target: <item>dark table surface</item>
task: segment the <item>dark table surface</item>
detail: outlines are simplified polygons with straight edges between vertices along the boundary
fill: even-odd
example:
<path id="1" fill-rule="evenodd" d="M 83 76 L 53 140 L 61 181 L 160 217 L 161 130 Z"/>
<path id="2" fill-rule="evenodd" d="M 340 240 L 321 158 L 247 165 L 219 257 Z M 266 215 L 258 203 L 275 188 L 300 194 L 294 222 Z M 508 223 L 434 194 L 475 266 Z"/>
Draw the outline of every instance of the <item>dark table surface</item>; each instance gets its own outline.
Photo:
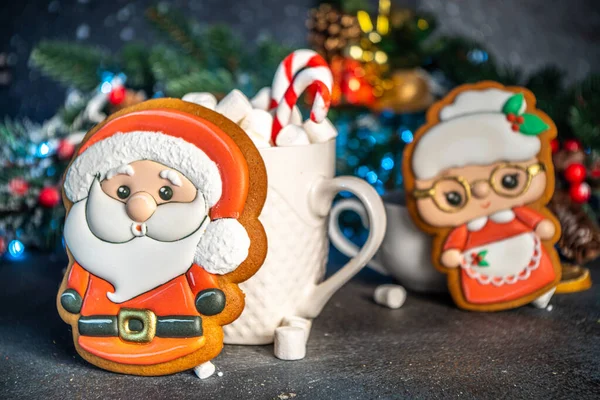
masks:
<path id="1" fill-rule="evenodd" d="M 372 291 L 386 279 L 365 271 L 335 295 L 314 323 L 305 360 L 281 361 L 272 356 L 272 346 L 226 346 L 214 362 L 223 375 L 201 381 L 190 371 L 164 377 L 139 377 L 119 375 L 101 370 L 83 361 L 74 350 L 69 327 L 60 320 L 55 308 L 55 296 L 65 259 L 34 256 L 18 262 L 2 262 L 0 268 L 0 399 L 30 398 L 43 399 L 83 398 L 88 399 L 210 399 L 360 399 L 383 398 L 600 398 L 600 284 L 583 293 L 554 296 L 552 311 L 527 306 L 513 311 L 489 314 L 462 312 L 453 306 L 448 296 L 427 296 L 410 294 L 402 309 L 390 310 L 372 303 Z M 600 262 L 592 266 L 592 277 L 600 283 Z"/>

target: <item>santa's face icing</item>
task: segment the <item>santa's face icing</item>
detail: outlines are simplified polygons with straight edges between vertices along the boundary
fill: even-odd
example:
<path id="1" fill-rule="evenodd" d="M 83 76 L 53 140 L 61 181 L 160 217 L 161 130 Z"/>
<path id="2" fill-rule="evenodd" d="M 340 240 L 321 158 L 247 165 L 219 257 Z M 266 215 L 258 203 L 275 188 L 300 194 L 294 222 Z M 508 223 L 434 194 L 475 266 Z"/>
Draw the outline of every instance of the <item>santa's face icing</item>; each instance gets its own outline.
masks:
<path id="1" fill-rule="evenodd" d="M 434 178 L 425 180 L 415 180 L 416 189 L 427 194 L 417 200 L 417 207 L 419 214 L 424 221 L 430 225 L 440 227 L 455 227 L 466 223 L 477 218 L 488 216 L 497 212 L 528 204 L 537 200 L 543 195 L 546 185 L 546 173 L 536 157 L 528 160 L 519 162 L 498 162 L 487 165 L 471 165 L 459 168 L 450 168 L 443 171 Z"/>
<path id="2" fill-rule="evenodd" d="M 209 221 L 207 204 L 203 196 L 188 179 L 178 172 L 158 163 L 145 160 L 125 165 L 109 172 L 103 182 L 94 180 L 87 198 L 75 203 L 68 214 L 65 225 L 65 240 L 76 261 L 89 272 L 113 284 L 114 292 L 106 294 L 112 302 L 121 303 L 150 290 L 186 272 L 192 264 L 197 245 Z"/>

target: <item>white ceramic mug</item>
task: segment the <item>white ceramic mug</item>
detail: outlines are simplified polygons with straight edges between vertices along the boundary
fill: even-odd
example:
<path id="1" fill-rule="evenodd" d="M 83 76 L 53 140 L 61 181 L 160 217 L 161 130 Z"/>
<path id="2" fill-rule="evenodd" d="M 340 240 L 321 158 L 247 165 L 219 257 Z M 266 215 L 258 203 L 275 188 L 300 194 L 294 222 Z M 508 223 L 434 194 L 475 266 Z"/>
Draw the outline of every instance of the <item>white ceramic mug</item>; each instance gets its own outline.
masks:
<path id="1" fill-rule="evenodd" d="M 384 196 L 384 201 L 387 218 L 387 227 L 384 240 L 375 257 L 368 263 L 371 268 L 383 274 L 393 276 L 397 281 L 408 289 L 420 292 L 447 292 L 446 276 L 436 270 L 431 261 L 432 238 L 418 229 L 413 222 L 405 205 L 403 193 L 397 192 Z M 344 236 L 339 227 L 339 216 L 343 211 L 354 211 L 360 216 L 363 226 L 369 228 L 369 221 L 363 205 L 354 199 L 345 199 L 335 204 L 331 211 L 329 226 L 329 232 L 331 240 L 338 250 L 347 256 L 352 257 L 358 252 L 357 246 Z"/>
<path id="2" fill-rule="evenodd" d="M 386 223 L 384 207 L 380 197 L 369 184 L 357 178 L 348 176 L 334 177 L 335 167 L 335 139 L 327 142 L 293 147 L 275 147 L 259 149 L 266 166 L 268 178 L 268 187 L 266 203 L 259 218 L 266 231 L 268 242 L 268 252 L 265 262 L 256 275 L 240 285 L 245 294 L 245 308 L 241 316 L 233 323 L 224 327 L 225 343 L 254 345 L 273 343 L 275 331 L 286 317 L 315 318 L 333 294 L 367 264 L 377 251 L 383 239 Z M 356 195 L 364 205 L 365 215 L 372 227 L 365 245 L 353 255 L 350 261 L 327 280 L 323 281 L 329 249 L 329 241 L 327 235 L 327 219 L 333 198 L 341 191 L 348 191 Z"/>

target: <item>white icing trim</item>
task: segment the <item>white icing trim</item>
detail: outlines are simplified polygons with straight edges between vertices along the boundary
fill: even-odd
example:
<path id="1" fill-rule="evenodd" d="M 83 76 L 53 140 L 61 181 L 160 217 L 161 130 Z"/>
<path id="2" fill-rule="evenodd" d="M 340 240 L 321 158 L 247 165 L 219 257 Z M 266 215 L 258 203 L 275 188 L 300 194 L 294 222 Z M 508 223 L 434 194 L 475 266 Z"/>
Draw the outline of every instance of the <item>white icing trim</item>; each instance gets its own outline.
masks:
<path id="1" fill-rule="evenodd" d="M 176 171 L 169 169 L 165 169 L 160 172 L 159 175 L 161 178 L 166 179 L 170 181 L 172 185 L 180 187 L 182 186 L 182 182 L 179 176 L 176 172 Z"/>
<path id="2" fill-rule="evenodd" d="M 500 112 L 508 99 L 516 93 L 494 88 L 489 89 L 465 91 L 456 96 L 452 103 L 442 108 L 439 114 L 440 120 L 444 121 L 466 115 L 478 113 Z M 521 112 L 525 110 L 527 102 L 523 101 Z"/>
<path id="3" fill-rule="evenodd" d="M 422 180 L 432 179 L 445 170 L 451 168 L 459 168 L 471 165 L 488 165 L 498 162 L 520 162 L 528 160 L 534 157 L 539 153 L 541 146 L 538 136 L 529 136 L 513 131 L 504 114 L 497 112 L 495 113 L 483 113 L 466 115 L 443 122 L 434 126 L 422 136 L 416 144 L 411 163 L 416 178 Z"/>
<path id="4" fill-rule="evenodd" d="M 117 133 L 94 144 L 77 157 L 67 172 L 64 187 L 66 196 L 75 203 L 87 197 L 90 186 L 96 174 L 100 174 L 100 180 L 105 178 L 109 170 L 135 161 L 147 159 L 158 162 L 180 172 L 189 179 L 205 196 L 211 207 L 217 203 L 222 193 L 222 180 L 217 164 L 195 145 L 184 140 L 161 132 L 138 131 L 123 133 Z"/>
<path id="5" fill-rule="evenodd" d="M 210 273 L 222 275 L 234 271 L 248 256 L 250 245 L 250 240 L 248 234 L 245 229 L 236 219 L 226 218 L 222 218 L 211 222 L 208 226 L 197 247 L 194 260 L 196 264 L 202 267 Z"/>
<path id="6" fill-rule="evenodd" d="M 470 231 L 478 231 L 482 229 L 487 223 L 489 219 L 497 223 L 502 224 L 510 222 L 515 219 L 515 213 L 510 209 L 502 210 L 494 213 L 489 216 L 485 216 L 479 217 L 467 222 L 467 229 Z"/>

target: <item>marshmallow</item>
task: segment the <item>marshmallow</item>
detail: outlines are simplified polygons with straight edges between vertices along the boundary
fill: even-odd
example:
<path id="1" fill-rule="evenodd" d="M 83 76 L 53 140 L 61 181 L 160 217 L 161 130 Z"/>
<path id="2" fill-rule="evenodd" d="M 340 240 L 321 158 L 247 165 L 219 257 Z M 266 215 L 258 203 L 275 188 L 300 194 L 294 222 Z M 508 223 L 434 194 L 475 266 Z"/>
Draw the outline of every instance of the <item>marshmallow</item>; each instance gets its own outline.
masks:
<path id="1" fill-rule="evenodd" d="M 406 290 L 401 286 L 393 284 L 385 284 L 377 287 L 374 293 L 374 298 L 375 302 L 381 305 L 394 309 L 400 308 L 404 304 L 406 297 Z"/>
<path id="2" fill-rule="evenodd" d="M 310 144 L 307 134 L 301 126 L 291 124 L 282 128 L 278 135 L 276 139 L 276 146 L 299 146 L 306 145 Z"/>
<path id="3" fill-rule="evenodd" d="M 283 326 L 276 328 L 274 336 L 274 353 L 276 357 L 282 360 L 298 360 L 304 358 L 306 354 L 306 338 L 303 328 L 295 326 Z"/>
<path id="4" fill-rule="evenodd" d="M 292 111 L 290 119 L 290 124 L 301 126 L 302 124 L 303 118 L 301 113 L 298 107 L 294 106 L 292 109 Z"/>
<path id="5" fill-rule="evenodd" d="M 305 343 L 309 337 L 312 324 L 312 321 L 308 319 L 297 316 L 293 316 L 291 317 L 285 317 L 282 322 L 282 326 L 287 326 L 298 327 L 304 330 L 305 336 Z"/>
<path id="6" fill-rule="evenodd" d="M 238 124 L 252 110 L 252 106 L 246 96 L 241 91 L 234 89 L 216 105 L 215 111 L 221 114 Z"/>
<path id="7" fill-rule="evenodd" d="M 183 96 L 182 100 L 200 105 L 209 109 L 214 110 L 217 104 L 217 99 L 213 94 L 206 92 L 191 92 L 193 93 L 188 93 Z"/>
<path id="8" fill-rule="evenodd" d="M 242 121 L 240 127 L 247 132 L 253 132 L 259 136 L 269 144 L 270 139 L 273 121 L 273 116 L 269 112 L 259 109 L 255 109 L 250 111 Z"/>
<path id="9" fill-rule="evenodd" d="M 307 134 L 311 143 L 323 143 L 329 141 L 337 136 L 337 131 L 335 127 L 330 120 L 326 118 L 321 123 L 317 123 L 309 119 L 303 123 L 303 127 Z"/>
<path id="10" fill-rule="evenodd" d="M 270 105 L 271 99 L 271 91 L 270 87 L 264 87 L 259 90 L 255 96 L 250 100 L 251 105 L 256 109 L 263 110 L 268 110 Z"/>
<path id="11" fill-rule="evenodd" d="M 272 147 L 270 143 L 270 141 L 265 140 L 261 135 L 250 130 L 246 130 L 246 134 L 250 137 L 254 144 L 257 148 L 263 148 Z"/>
<path id="12" fill-rule="evenodd" d="M 197 366 L 193 369 L 196 375 L 201 379 L 205 379 L 213 375 L 216 369 L 216 367 L 209 361 L 206 362 Z"/>

